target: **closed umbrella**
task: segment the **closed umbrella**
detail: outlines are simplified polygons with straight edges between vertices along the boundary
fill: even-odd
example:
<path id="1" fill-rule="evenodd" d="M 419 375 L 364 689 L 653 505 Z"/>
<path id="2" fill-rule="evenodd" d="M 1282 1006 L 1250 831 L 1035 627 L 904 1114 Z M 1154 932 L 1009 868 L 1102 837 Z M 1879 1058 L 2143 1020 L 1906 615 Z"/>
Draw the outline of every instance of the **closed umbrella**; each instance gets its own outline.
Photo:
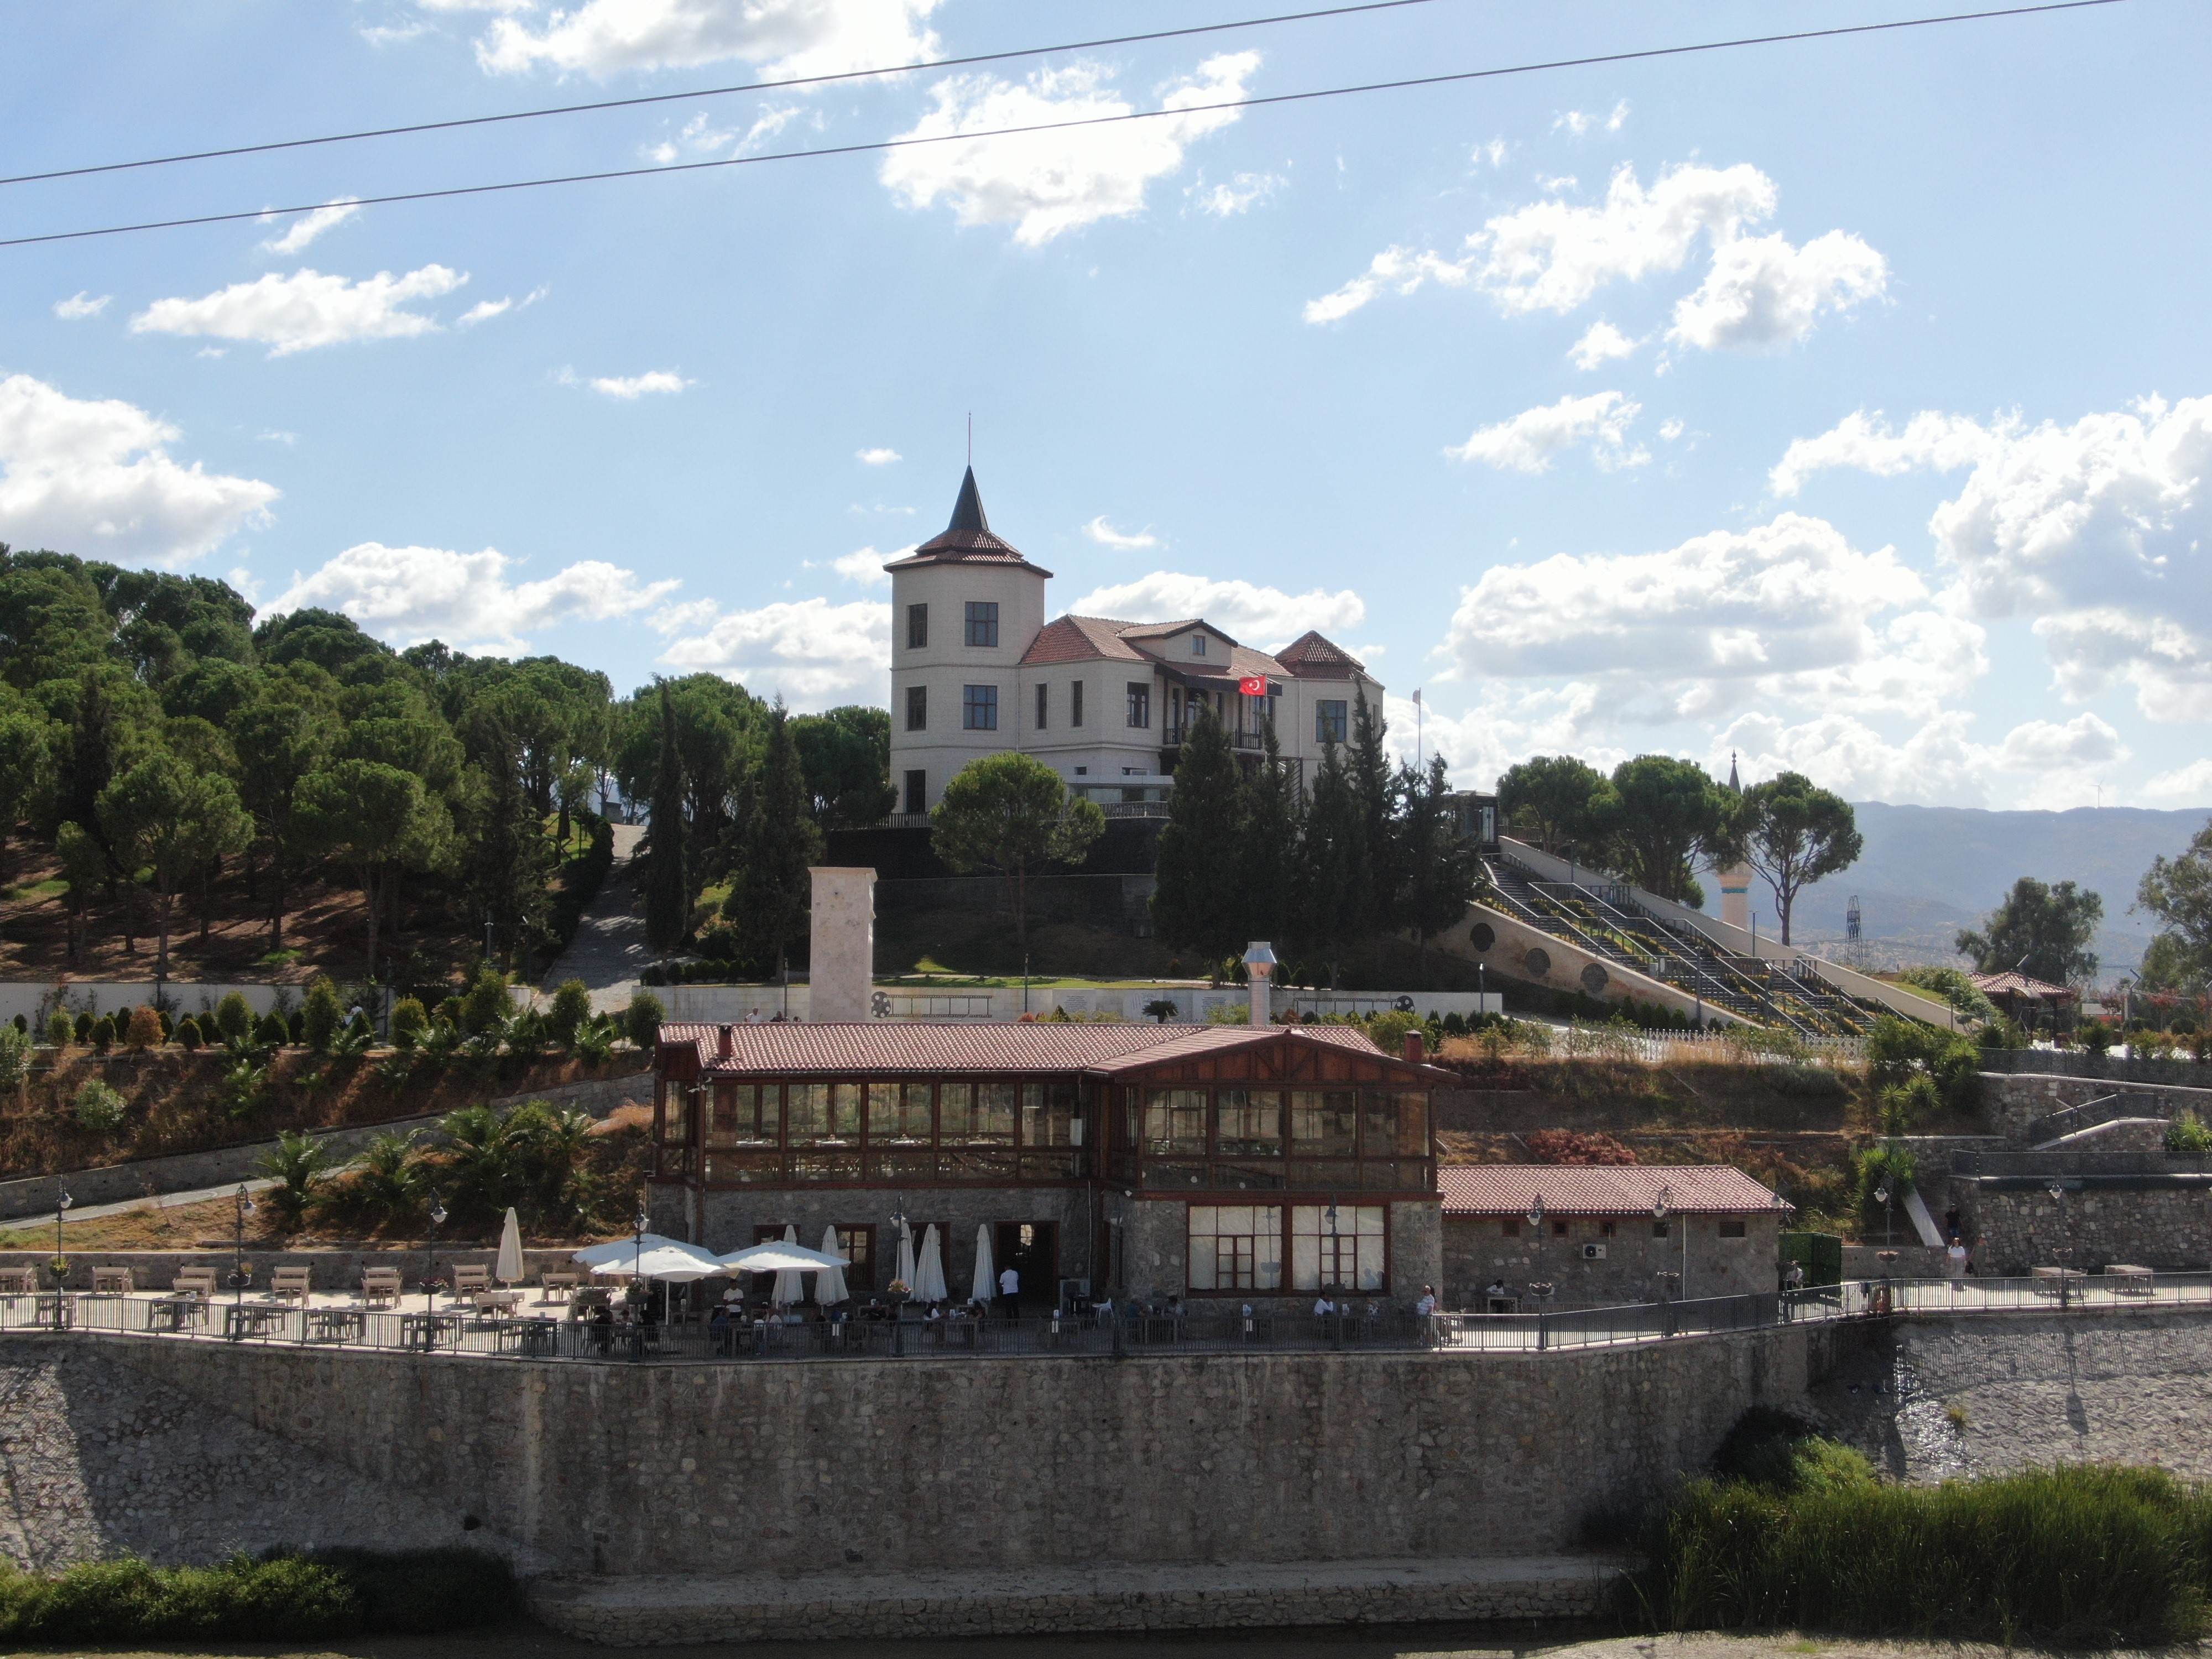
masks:
<path id="1" fill-rule="evenodd" d="M 816 1291 L 817 1302 L 826 1307 L 848 1299 L 849 1292 L 842 1267 L 824 1267 L 817 1271 Z M 822 1242 L 823 1254 L 842 1257 L 836 1227 L 832 1225 L 826 1228 Z"/>
<path id="2" fill-rule="evenodd" d="M 522 1281 L 526 1273 L 517 1212 L 512 1206 L 507 1209 L 493 1274 L 503 1285 L 512 1285 Z"/>
<path id="3" fill-rule="evenodd" d="M 777 1271 L 770 1298 L 772 1304 L 788 1305 L 803 1300 L 805 1293 L 800 1271 L 793 1268 L 787 1268 Z M 786 1244 L 795 1246 L 798 1241 L 795 1224 L 787 1224 L 783 1241 Z"/>
<path id="4" fill-rule="evenodd" d="M 919 1299 L 916 1289 L 916 1265 L 914 1243 L 909 1224 L 902 1220 L 899 1224 L 899 1237 L 897 1249 L 897 1279 L 908 1287 L 908 1299 Z"/>
<path id="5" fill-rule="evenodd" d="M 941 1249 L 934 1224 L 927 1227 L 917 1267 L 917 1277 L 914 1287 L 915 1298 L 927 1304 L 947 1299 L 949 1292 L 943 1270 Z"/>
<path id="6" fill-rule="evenodd" d="M 978 1304 L 988 1308 L 997 1290 L 989 1224 L 979 1222 L 976 1235 L 975 1260 L 971 1293 L 973 1298 Z"/>

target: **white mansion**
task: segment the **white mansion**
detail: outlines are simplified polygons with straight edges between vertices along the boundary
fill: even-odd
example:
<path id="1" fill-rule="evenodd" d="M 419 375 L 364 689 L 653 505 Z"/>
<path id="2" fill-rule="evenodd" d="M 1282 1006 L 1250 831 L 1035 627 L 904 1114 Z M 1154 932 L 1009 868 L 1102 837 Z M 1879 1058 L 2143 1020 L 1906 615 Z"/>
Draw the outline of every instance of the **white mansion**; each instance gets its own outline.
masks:
<path id="1" fill-rule="evenodd" d="M 894 583 L 890 769 L 902 813 L 925 813 L 937 804 L 947 780 L 974 758 L 1011 749 L 1032 755 L 1057 769 L 1074 793 L 1106 803 L 1164 799 L 1190 721 L 1200 708 L 1212 707 L 1240 754 L 1256 761 L 1265 729 L 1273 725 L 1281 752 L 1299 769 L 1348 736 L 1357 694 L 1379 705 L 1383 688 L 1353 656 L 1312 630 L 1273 655 L 1245 647 L 1202 618 L 1146 623 L 1066 615 L 1046 623 L 1046 572 L 990 531 L 970 467 L 945 531 L 887 567 Z"/>

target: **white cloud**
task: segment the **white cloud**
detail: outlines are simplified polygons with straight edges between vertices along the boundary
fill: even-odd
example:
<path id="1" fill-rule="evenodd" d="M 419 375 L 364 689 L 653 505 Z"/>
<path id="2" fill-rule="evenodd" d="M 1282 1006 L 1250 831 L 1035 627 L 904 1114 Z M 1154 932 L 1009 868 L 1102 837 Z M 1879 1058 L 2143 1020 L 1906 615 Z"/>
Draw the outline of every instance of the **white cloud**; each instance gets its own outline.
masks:
<path id="1" fill-rule="evenodd" d="M 373 46 L 380 49 L 419 38 L 430 32 L 428 25 L 419 22 L 401 26 L 362 26 L 357 32 L 363 40 Z"/>
<path id="2" fill-rule="evenodd" d="M 479 63 L 489 72 L 520 72 L 540 67 L 600 76 L 617 71 L 696 66 L 733 59 L 762 65 L 772 77 L 798 77 L 905 64 L 939 56 L 938 40 L 924 25 L 938 0 L 586 0 L 569 9 L 554 10 L 539 28 L 510 17 L 498 18 L 477 48 Z"/>
<path id="3" fill-rule="evenodd" d="M 1609 361 L 1629 357 L 1637 349 L 1638 343 L 1613 325 L 1601 319 L 1593 323 L 1570 349 L 1568 355 L 1576 368 L 1585 372 L 1593 371 Z"/>
<path id="4" fill-rule="evenodd" d="M 1133 533 L 1120 532 L 1112 527 L 1103 514 L 1082 526 L 1083 532 L 1091 540 L 1115 550 L 1132 550 L 1154 548 L 1158 545 L 1158 538 L 1152 533 L 1149 527 Z"/>
<path id="5" fill-rule="evenodd" d="M 182 436 L 177 427 L 123 400 L 79 400 L 26 374 L 0 378 L 0 538 L 15 544 L 125 562 L 151 561 L 174 564 L 206 554 L 242 527 L 264 522 L 279 489 L 264 481 L 207 472 L 198 462 L 184 466 L 170 458 L 165 447 Z"/>
<path id="6" fill-rule="evenodd" d="M 259 245 L 262 251 L 288 257 L 300 252 L 325 233 L 356 216 L 362 210 L 356 198 L 340 198 L 295 220 L 284 233 Z"/>
<path id="7" fill-rule="evenodd" d="M 1510 152 L 1510 146 L 1503 138 L 1494 138 L 1486 143 L 1476 145 L 1472 153 L 1472 162 L 1478 167 L 1486 161 L 1493 168 L 1502 167 Z"/>
<path id="8" fill-rule="evenodd" d="M 1849 665 L 1878 655 L 1882 641 L 1865 621 L 1869 614 L 1926 598 L 1925 586 L 1889 549 L 1861 553 L 1824 520 L 1787 514 L 1746 532 L 1714 531 L 1661 552 L 1619 555 L 1558 555 L 1528 564 L 1493 566 L 1462 592 L 1444 644 L 1460 677 L 1616 675 L 1648 682 L 1742 679 Z"/>
<path id="9" fill-rule="evenodd" d="M 1724 241 L 1715 249 L 1711 267 L 1699 289 L 1676 302 L 1668 338 L 1706 351 L 1766 349 L 1793 343 L 1808 337 L 1822 312 L 1842 312 L 1885 293 L 1888 270 L 1885 258 L 1861 239 L 1838 229 L 1794 248 L 1780 234 Z"/>
<path id="10" fill-rule="evenodd" d="M 1594 127 L 1601 126 L 1608 133 L 1617 133 L 1622 128 L 1630 111 L 1630 103 L 1625 99 L 1619 101 L 1608 115 L 1600 116 L 1578 110 L 1566 111 L 1555 118 L 1553 131 L 1565 131 L 1576 137 L 1583 136 Z"/>
<path id="11" fill-rule="evenodd" d="M 911 550 L 911 547 L 885 555 L 871 545 L 839 557 L 832 562 L 832 568 L 841 579 L 864 586 L 888 585 L 891 579 L 884 567 L 890 561 Z"/>
<path id="12" fill-rule="evenodd" d="M 2142 792 L 2147 798 L 2195 805 L 2212 803 L 2212 759 L 2203 759 L 2153 776 L 2143 787 Z"/>
<path id="13" fill-rule="evenodd" d="M 672 164 L 686 157 L 702 158 L 728 151 L 733 154 L 747 154 L 761 147 L 804 113 L 804 106 L 793 104 L 764 107 L 745 130 L 714 128 L 707 113 L 695 114 L 676 134 L 647 149 L 652 159 L 664 165 Z"/>
<path id="14" fill-rule="evenodd" d="M 545 297 L 550 291 L 550 285 L 542 285 L 528 293 L 519 303 L 510 296 L 478 302 L 455 319 L 455 328 L 470 328 L 516 309 L 527 308 Z"/>
<path id="15" fill-rule="evenodd" d="M 1285 181 L 1274 174 L 1244 172 L 1237 173 L 1230 181 L 1206 186 L 1202 179 L 1188 187 L 1186 193 L 1201 210 L 1216 216 L 1230 216 L 1243 213 L 1259 203 L 1270 199 Z"/>
<path id="16" fill-rule="evenodd" d="M 1074 613 L 1142 622 L 1162 622 L 1202 617 L 1246 643 L 1264 650 L 1280 647 L 1310 629 L 1333 635 L 1358 626 L 1366 616 L 1364 603 L 1350 588 L 1332 593 L 1318 587 L 1299 595 L 1239 580 L 1217 580 L 1180 573 L 1155 572 L 1127 583 L 1103 586 L 1075 600 L 1069 609 Z"/>
<path id="17" fill-rule="evenodd" d="M 872 467 L 887 465 L 899 461 L 903 458 L 894 449 L 884 447 L 864 448 L 856 452 L 856 459 L 865 465 Z"/>
<path id="18" fill-rule="evenodd" d="M 95 298 L 81 290 L 70 298 L 55 302 L 52 309 L 57 317 L 64 320 L 77 320 L 97 316 L 102 313 L 112 300 L 112 295 L 103 295 Z"/>
<path id="19" fill-rule="evenodd" d="M 1454 459 L 1534 474 L 1547 471 L 1556 454 L 1589 438 L 1593 459 L 1605 470 L 1640 465 L 1650 459 L 1645 449 L 1626 447 L 1626 430 L 1641 411 L 1641 406 L 1616 390 L 1581 397 L 1565 396 L 1553 404 L 1528 410 L 1503 422 L 1478 428 L 1464 444 L 1445 450 Z"/>
<path id="20" fill-rule="evenodd" d="M 1659 434 L 1663 441 L 1673 443 L 1682 436 L 1686 429 L 1685 422 L 1679 418 L 1670 417 L 1662 422 L 1659 428 Z"/>
<path id="21" fill-rule="evenodd" d="M 1308 302 L 1302 310 L 1303 319 L 1310 325 L 1335 321 L 1358 310 L 1386 289 L 1409 295 L 1431 279 L 1449 286 L 1464 286 L 1470 279 L 1469 263 L 1450 261 L 1436 253 L 1394 246 L 1374 256 L 1368 270 L 1331 293 Z"/>
<path id="22" fill-rule="evenodd" d="M 340 611 L 370 632 L 403 647 L 434 637 L 475 653 L 524 655 L 531 647 L 523 633 L 573 621 L 603 622 L 629 616 L 662 601 L 680 585 L 673 580 L 642 583 L 634 571 L 599 561 L 577 562 L 538 581 L 514 583 L 507 576 L 519 562 L 491 548 L 473 554 L 422 546 L 392 547 L 371 541 L 344 550 L 313 574 L 295 574 L 290 586 L 266 607 L 269 615 L 314 606 Z"/>
<path id="23" fill-rule="evenodd" d="M 647 394 L 676 394 L 694 384 L 675 371 L 649 371 L 632 376 L 607 376 L 583 379 L 565 367 L 556 378 L 564 385 L 584 386 L 605 396 L 624 401 L 635 401 Z"/>
<path id="24" fill-rule="evenodd" d="M 2093 713 L 2085 713 L 2063 724 L 2039 720 L 2021 723 L 2008 733 L 1998 748 L 1996 763 L 2006 770 L 2031 772 L 2098 765 L 2125 759 L 2130 752 L 2114 727 Z"/>
<path id="25" fill-rule="evenodd" d="M 799 708 L 823 708 L 860 694 L 879 702 L 888 696 L 891 608 L 885 603 L 858 600 L 841 605 L 817 598 L 726 613 L 708 600 L 674 608 L 655 618 L 653 625 L 672 638 L 659 660 L 682 672 L 709 672 L 742 681 L 758 696 L 780 692 Z"/>
<path id="26" fill-rule="evenodd" d="M 1978 806 L 1989 802 L 1988 751 L 1970 738 L 1971 715 L 1955 710 L 1935 715 L 1901 740 L 1845 714 L 1824 714 L 1793 726 L 1778 714 L 1762 712 L 1743 715 L 1717 735 L 1706 757 L 1707 769 L 1724 776 L 1730 750 L 1736 751 L 1742 776 L 1751 781 L 1792 769 L 1850 799 Z"/>
<path id="27" fill-rule="evenodd" d="M 323 345 L 361 340 L 404 337 L 437 331 L 439 324 L 428 316 L 400 308 L 406 301 L 445 295 L 468 282 L 467 276 L 433 264 L 396 278 L 387 271 L 356 282 L 304 268 L 288 276 L 269 274 L 253 282 L 238 283 L 199 299 L 159 299 L 129 323 L 132 332 L 159 332 L 255 342 L 270 345 L 272 358 Z"/>
<path id="28" fill-rule="evenodd" d="M 535 9 L 538 0 L 416 0 L 416 4 L 427 10 L 446 12 L 482 11 L 505 12 L 527 11 Z"/>
<path id="29" fill-rule="evenodd" d="M 1940 556 L 1956 574 L 1960 606 L 1979 618 L 2031 617 L 2063 696 L 2085 700 L 2117 681 L 2132 684 L 2141 712 L 2157 720 L 2212 720 L 2212 561 L 2207 561 L 2207 477 L 2212 475 L 2212 396 L 2170 403 L 2153 396 L 2124 410 L 2088 415 L 2066 428 L 2049 422 L 2031 429 L 2015 415 L 1984 426 L 1965 417 L 1923 412 L 1895 434 L 1876 417 L 1855 414 L 1820 437 L 1793 442 L 1772 475 L 1777 489 L 1793 489 L 1820 467 L 1848 465 L 1888 476 L 1914 468 L 1972 469 L 1956 496 L 1936 507 L 1929 523 Z"/>
<path id="30" fill-rule="evenodd" d="M 1260 55 L 1243 52 L 1211 57 L 1161 97 L 1161 107 L 1191 112 L 1104 126 L 961 141 L 950 136 L 997 128 L 1115 117 L 1131 113 L 1134 106 L 1108 87 L 1106 72 L 1090 64 L 1038 71 L 1019 84 L 982 75 L 950 76 L 932 87 L 933 106 L 903 139 L 951 139 L 891 151 L 881 162 L 880 180 L 908 205 L 919 210 L 947 199 L 962 225 L 1011 223 L 1018 243 L 1033 247 L 1098 221 L 1140 212 L 1150 182 L 1179 171 L 1189 144 L 1237 121 L 1238 111 L 1193 108 L 1242 96 Z"/>

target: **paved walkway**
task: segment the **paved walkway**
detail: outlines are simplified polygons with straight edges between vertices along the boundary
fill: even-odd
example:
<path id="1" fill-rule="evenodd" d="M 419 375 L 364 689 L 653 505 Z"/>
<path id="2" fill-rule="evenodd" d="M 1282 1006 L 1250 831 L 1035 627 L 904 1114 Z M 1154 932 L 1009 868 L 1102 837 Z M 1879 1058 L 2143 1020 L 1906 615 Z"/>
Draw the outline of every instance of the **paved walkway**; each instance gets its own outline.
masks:
<path id="1" fill-rule="evenodd" d="M 612 825 L 614 861 L 598 895 L 580 920 L 568 948 L 546 973 L 541 988 L 548 993 L 569 978 L 580 978 L 592 991 L 593 1011 L 604 1012 L 625 1008 L 640 983 L 639 974 L 654 957 L 647 946 L 643 918 L 635 911 L 634 855 L 647 830 L 643 825 Z"/>

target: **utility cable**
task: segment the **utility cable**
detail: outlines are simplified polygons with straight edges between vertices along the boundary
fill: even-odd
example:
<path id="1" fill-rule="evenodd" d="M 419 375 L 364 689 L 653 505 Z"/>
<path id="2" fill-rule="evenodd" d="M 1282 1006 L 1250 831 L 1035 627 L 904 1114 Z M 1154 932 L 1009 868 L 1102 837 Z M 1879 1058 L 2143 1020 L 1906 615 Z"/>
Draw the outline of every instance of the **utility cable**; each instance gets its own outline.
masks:
<path id="1" fill-rule="evenodd" d="M 1327 9 L 977 54 L 783 80 L 759 82 L 392 126 L 319 137 L 277 141 L 0 178 L 1 186 L 401 136 L 756 92 L 786 90 L 1000 62 L 1039 56 L 1151 42 L 1436 3 L 1436 0 L 1365 0 Z"/>
<path id="2" fill-rule="evenodd" d="M 348 205 L 367 206 L 465 198 L 565 185 L 687 173 L 798 160 L 892 152 L 911 148 L 1094 127 L 1452 84 L 1549 70 L 1663 58 L 1749 46 L 1791 43 L 2121 4 L 2124 0 L 2051 0 L 2046 3 L 1662 47 L 1224 100 L 1208 103 L 955 133 L 910 137 L 681 163 L 647 166 L 349 198 Z M 326 201 L 284 207 L 257 209 L 3 239 L 1 248 L 251 220 L 263 221 L 310 213 L 331 204 Z"/>

